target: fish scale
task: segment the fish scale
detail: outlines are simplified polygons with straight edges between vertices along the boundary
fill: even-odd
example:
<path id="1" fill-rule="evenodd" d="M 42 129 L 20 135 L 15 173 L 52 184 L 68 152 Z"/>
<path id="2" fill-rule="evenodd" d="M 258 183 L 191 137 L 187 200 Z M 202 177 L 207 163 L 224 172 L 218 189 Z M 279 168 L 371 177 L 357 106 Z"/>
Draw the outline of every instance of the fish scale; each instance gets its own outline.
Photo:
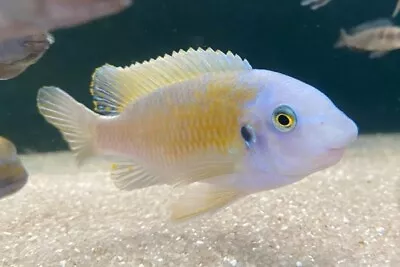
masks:
<path id="1" fill-rule="evenodd" d="M 188 156 L 191 152 L 214 147 L 220 151 L 227 152 L 231 148 L 233 140 L 237 140 L 241 145 L 242 143 L 239 133 L 240 126 L 237 119 L 244 112 L 238 107 L 244 107 L 244 101 L 243 94 L 237 94 L 237 98 L 232 98 L 229 107 L 220 105 L 220 101 L 213 101 L 215 94 L 207 92 L 203 94 L 204 102 L 213 103 L 208 105 L 204 114 L 204 107 L 195 104 L 190 105 L 180 99 L 174 103 L 170 103 L 167 99 L 163 104 L 162 99 L 158 104 L 158 108 L 152 110 L 152 112 L 141 116 L 141 125 L 139 126 L 142 130 L 140 133 L 136 132 L 127 131 L 128 135 L 134 135 L 134 139 L 143 141 L 143 146 L 147 150 L 151 151 L 161 144 L 166 154 L 173 159 L 177 159 Z M 162 161 L 162 156 L 154 153 L 153 160 L 159 157 L 157 161 Z M 249 91 L 249 95 L 255 96 L 254 92 Z M 188 149 L 187 144 L 191 144 L 192 150 Z M 200 93 L 196 97 L 201 98 Z M 153 103 L 150 99 L 148 103 Z M 128 127 L 132 127 L 130 122 Z M 187 125 L 189 121 L 192 125 Z M 232 131 L 232 129 L 237 129 L 237 131 Z M 166 88 L 166 92 L 170 91 Z M 134 109 L 131 110 L 134 114 Z M 157 142 L 152 141 L 157 139 Z"/>

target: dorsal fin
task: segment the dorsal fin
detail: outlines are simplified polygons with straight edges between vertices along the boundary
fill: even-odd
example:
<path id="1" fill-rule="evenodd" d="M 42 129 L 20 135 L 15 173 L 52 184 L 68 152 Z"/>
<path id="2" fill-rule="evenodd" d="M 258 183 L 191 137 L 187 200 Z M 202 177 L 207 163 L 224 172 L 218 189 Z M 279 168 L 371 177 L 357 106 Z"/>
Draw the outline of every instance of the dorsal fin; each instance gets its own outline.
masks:
<path id="1" fill-rule="evenodd" d="M 380 18 L 373 20 L 362 23 L 352 28 L 348 31 L 350 34 L 354 34 L 370 29 L 382 27 L 392 26 L 394 25 L 392 21 L 390 19 L 386 18 Z"/>
<path id="2" fill-rule="evenodd" d="M 232 71 L 251 70 L 252 68 L 248 61 L 243 59 L 229 51 L 225 54 L 219 50 L 214 51 L 211 47 L 205 50 L 199 48 L 197 51 L 191 48 L 186 51 L 173 52 L 172 55 L 168 55 L 140 63 L 136 63 L 126 67 L 116 67 L 109 64 L 106 64 L 96 69 L 92 76 L 91 91 L 95 108 L 95 111 L 108 115 L 114 115 L 118 114 L 130 103 L 160 88 L 176 83 L 197 77 L 203 74 L 211 72 L 217 73 L 220 72 Z"/>

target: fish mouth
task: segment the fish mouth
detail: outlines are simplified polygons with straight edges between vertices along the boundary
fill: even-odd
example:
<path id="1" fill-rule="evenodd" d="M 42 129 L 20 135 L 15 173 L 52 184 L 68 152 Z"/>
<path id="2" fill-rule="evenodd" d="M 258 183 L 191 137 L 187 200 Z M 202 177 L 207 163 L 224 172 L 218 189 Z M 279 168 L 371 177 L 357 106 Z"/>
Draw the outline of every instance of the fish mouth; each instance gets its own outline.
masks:
<path id="1" fill-rule="evenodd" d="M 342 158 L 345 152 L 345 148 L 331 148 L 326 152 L 326 156 L 323 157 L 323 160 L 324 164 L 322 164 L 321 169 L 324 169 L 333 165 L 337 164 Z"/>
<path id="2" fill-rule="evenodd" d="M 299 177 L 304 177 L 312 174 L 316 172 L 321 171 L 330 167 L 338 163 L 342 158 L 344 154 L 345 150 L 344 148 L 332 148 L 319 155 L 316 159 L 313 160 L 312 165 L 313 166 L 308 169 L 300 171 L 296 171 L 293 173 L 284 173 L 285 177 L 290 177 L 290 179 L 299 179 Z"/>
<path id="3" fill-rule="evenodd" d="M 331 148 L 329 149 L 328 150 L 328 155 L 330 155 L 334 156 L 334 155 L 338 156 L 342 156 L 344 154 L 345 150 L 345 148 Z"/>
<path id="4" fill-rule="evenodd" d="M 337 153 L 340 152 L 344 152 L 345 149 L 343 148 L 329 148 L 328 151 L 329 152 Z"/>

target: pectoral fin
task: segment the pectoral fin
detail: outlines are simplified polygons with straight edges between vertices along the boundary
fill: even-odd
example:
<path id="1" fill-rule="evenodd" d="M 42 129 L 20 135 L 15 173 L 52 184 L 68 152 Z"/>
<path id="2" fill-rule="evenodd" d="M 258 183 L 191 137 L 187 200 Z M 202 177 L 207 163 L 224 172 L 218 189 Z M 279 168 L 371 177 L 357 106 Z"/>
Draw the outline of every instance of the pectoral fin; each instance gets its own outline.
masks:
<path id="1" fill-rule="evenodd" d="M 230 175 L 239 172 L 241 167 L 240 162 L 242 155 L 238 151 L 233 149 L 228 152 L 223 152 L 210 149 L 209 151 L 191 156 L 175 165 L 162 167 L 158 169 L 146 167 L 145 165 L 136 163 L 130 160 L 123 159 L 113 160 L 114 164 L 112 165 L 111 178 L 119 189 L 130 190 L 142 188 L 158 184 L 167 184 L 176 187 L 202 181 L 216 177 Z"/>
<path id="2" fill-rule="evenodd" d="M 129 161 L 119 161 L 112 164 L 110 176 L 116 187 L 123 190 L 130 190 L 139 189 L 147 187 L 158 184 L 160 180 L 158 176 L 152 173 L 144 167 Z"/>
<path id="3" fill-rule="evenodd" d="M 175 222 L 179 222 L 190 219 L 208 212 L 214 212 L 221 208 L 225 207 L 244 195 L 244 194 L 233 189 L 221 188 L 216 188 L 210 185 L 205 188 L 197 188 L 193 190 L 191 189 L 182 196 L 175 202 L 172 204 L 171 209 L 172 212 L 171 217 L 171 221 Z"/>
<path id="4" fill-rule="evenodd" d="M 173 181 L 170 183 L 177 186 L 185 185 L 224 175 L 229 175 L 240 171 L 241 165 L 240 166 L 239 161 L 241 154 L 236 151 L 224 152 L 214 151 L 210 151 L 203 154 L 190 157 L 173 170 L 174 176 Z"/>

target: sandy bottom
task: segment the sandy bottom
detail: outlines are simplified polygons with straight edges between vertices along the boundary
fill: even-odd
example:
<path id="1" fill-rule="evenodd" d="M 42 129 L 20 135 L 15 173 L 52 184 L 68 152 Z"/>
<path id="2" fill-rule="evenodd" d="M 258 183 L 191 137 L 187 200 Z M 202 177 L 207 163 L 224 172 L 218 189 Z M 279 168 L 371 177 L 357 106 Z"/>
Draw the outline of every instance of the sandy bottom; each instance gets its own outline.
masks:
<path id="1" fill-rule="evenodd" d="M 171 191 L 168 187 L 161 186 L 130 192 L 117 191 L 107 176 L 107 165 L 103 162 L 92 162 L 78 172 L 70 153 L 30 155 L 21 157 L 30 174 L 30 181 L 19 193 L 0 201 L 0 266 L 7 266 L 174 266 L 263 266 L 400 266 L 400 135 L 363 137 L 350 149 L 341 163 L 325 171 L 313 175 L 293 185 L 247 197 L 211 216 L 202 217 L 184 224 L 173 225 L 168 222 L 165 211 Z"/>

